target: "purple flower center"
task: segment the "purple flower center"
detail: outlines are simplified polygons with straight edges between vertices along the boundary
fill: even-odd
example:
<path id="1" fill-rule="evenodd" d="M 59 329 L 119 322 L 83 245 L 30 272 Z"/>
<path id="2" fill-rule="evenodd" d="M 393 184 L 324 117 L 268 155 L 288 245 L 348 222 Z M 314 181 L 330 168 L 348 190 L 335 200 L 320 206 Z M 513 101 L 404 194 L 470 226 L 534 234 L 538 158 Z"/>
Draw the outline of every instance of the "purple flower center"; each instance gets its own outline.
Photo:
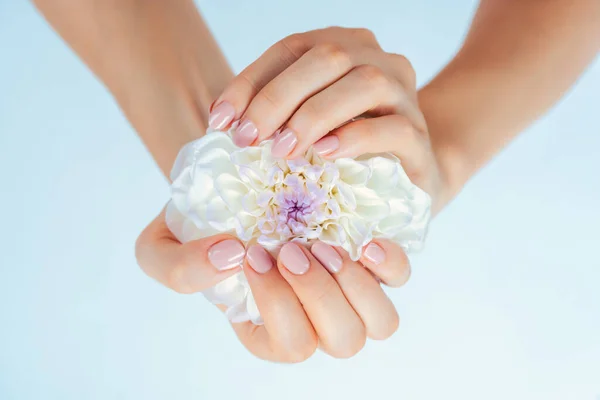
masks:
<path id="1" fill-rule="evenodd" d="M 305 223 L 305 216 L 312 211 L 312 207 L 309 205 L 294 199 L 286 199 L 284 203 L 281 208 L 281 212 L 285 215 L 288 223 L 292 219 L 296 221 Z"/>
<path id="2" fill-rule="evenodd" d="M 299 228 L 298 224 L 307 225 L 309 221 L 309 217 L 313 212 L 315 208 L 314 202 L 311 200 L 310 195 L 294 188 L 295 189 L 280 192 L 279 197 L 278 218 L 280 222 L 287 224 L 294 232 Z"/>

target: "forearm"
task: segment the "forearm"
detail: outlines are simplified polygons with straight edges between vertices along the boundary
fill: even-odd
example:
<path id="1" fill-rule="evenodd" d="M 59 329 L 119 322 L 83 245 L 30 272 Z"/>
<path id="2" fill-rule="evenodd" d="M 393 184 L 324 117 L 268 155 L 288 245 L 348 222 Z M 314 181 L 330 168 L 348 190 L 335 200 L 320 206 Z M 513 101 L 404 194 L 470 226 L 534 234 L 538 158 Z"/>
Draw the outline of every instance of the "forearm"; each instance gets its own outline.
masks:
<path id="1" fill-rule="evenodd" d="M 569 89 L 600 50 L 600 0 L 482 0 L 464 44 L 457 55 L 439 75 L 420 91 L 419 100 L 427 119 L 433 144 L 447 170 L 450 186 L 455 194 L 473 174 L 515 136 L 545 112 Z"/>
<path id="2" fill-rule="evenodd" d="M 128 0 L 34 0 L 35 4 L 54 28 L 110 90 L 163 172 L 167 174 L 179 149 L 187 142 L 202 135 L 206 129 L 209 104 L 217 97 L 232 77 L 231 70 L 192 0 L 150 1 Z"/>

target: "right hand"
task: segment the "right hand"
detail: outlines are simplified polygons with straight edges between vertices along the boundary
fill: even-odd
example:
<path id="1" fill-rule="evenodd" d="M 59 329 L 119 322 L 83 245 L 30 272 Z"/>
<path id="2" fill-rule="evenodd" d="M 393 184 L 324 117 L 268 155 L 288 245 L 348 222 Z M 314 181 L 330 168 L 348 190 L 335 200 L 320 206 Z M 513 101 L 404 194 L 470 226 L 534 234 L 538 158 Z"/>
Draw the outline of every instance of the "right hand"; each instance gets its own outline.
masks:
<path id="1" fill-rule="evenodd" d="M 345 358 L 354 355 L 363 347 L 367 337 L 374 339 L 385 339 L 396 331 L 399 319 L 394 306 L 381 287 L 377 279 L 391 286 L 402 286 L 410 277 L 410 264 L 400 248 L 384 240 L 373 241 L 369 246 L 375 245 L 359 262 L 352 262 L 343 250 L 321 243 L 308 250 L 294 244 L 288 244 L 283 247 L 277 262 L 260 246 L 251 246 L 247 252 L 236 237 L 223 234 L 182 244 L 175 238 L 166 225 L 164 210 L 141 234 L 136 243 L 136 256 L 143 271 L 166 286 L 180 293 L 192 293 L 202 291 L 240 271 L 240 261 L 265 324 L 259 326 L 248 322 L 232 324 L 241 342 L 257 357 L 275 362 L 300 362 L 310 357 L 318 347 L 335 358 Z"/>

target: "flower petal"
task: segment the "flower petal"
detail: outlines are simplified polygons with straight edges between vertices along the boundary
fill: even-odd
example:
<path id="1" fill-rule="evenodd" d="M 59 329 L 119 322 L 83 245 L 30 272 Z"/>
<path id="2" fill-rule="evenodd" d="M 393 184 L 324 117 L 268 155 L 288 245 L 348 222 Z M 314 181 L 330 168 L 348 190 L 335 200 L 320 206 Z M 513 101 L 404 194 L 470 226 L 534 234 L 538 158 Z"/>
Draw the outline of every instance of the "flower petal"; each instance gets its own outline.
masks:
<path id="1" fill-rule="evenodd" d="M 239 212 L 242 208 L 242 199 L 244 195 L 248 193 L 248 187 L 240 180 L 229 174 L 220 174 L 214 183 L 215 189 L 226 204 L 229 210 L 233 213 Z"/>
<path id="2" fill-rule="evenodd" d="M 243 271 L 229 277 L 210 288 L 202 292 L 206 298 L 214 304 L 222 304 L 230 307 L 243 302 L 249 290 L 245 276 L 243 276 Z"/>
<path id="3" fill-rule="evenodd" d="M 364 163 L 358 162 L 352 159 L 347 158 L 335 159 L 335 164 L 339 169 L 340 179 L 346 183 L 350 185 L 364 185 L 367 181 L 370 175 L 370 171 L 368 167 Z"/>
<path id="4" fill-rule="evenodd" d="M 218 197 L 214 197 L 207 206 L 206 213 L 206 220 L 210 226 L 222 232 L 226 232 L 235 229 L 235 217 L 228 208 L 226 204 L 222 198 Z"/>

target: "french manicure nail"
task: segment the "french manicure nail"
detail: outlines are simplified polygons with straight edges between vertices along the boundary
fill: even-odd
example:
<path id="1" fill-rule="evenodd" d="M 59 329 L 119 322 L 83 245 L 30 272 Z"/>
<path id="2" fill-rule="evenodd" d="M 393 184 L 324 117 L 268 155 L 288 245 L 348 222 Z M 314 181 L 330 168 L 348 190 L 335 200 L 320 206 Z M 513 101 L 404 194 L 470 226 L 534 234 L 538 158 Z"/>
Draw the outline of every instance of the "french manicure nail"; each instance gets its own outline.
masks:
<path id="1" fill-rule="evenodd" d="M 313 148 L 316 153 L 320 155 L 326 155 L 331 153 L 338 149 L 340 144 L 338 136 L 333 135 L 328 135 L 313 144 Z"/>
<path id="2" fill-rule="evenodd" d="M 313 244 L 311 248 L 311 252 L 319 261 L 326 268 L 332 273 L 336 273 L 340 271 L 342 267 L 343 263 L 341 256 L 337 252 L 333 247 L 323 242 L 318 241 Z"/>
<path id="3" fill-rule="evenodd" d="M 245 255 L 245 250 L 242 244 L 235 240 L 223 240 L 209 248 L 208 257 L 213 266 L 219 270 L 226 270 L 234 268 L 241 265 Z"/>
<path id="4" fill-rule="evenodd" d="M 293 243 L 286 243 L 282 248 L 279 255 L 281 261 L 286 268 L 292 273 L 296 275 L 301 275 L 306 273 L 310 267 L 310 263 L 308 259 L 304 253 L 299 246 Z"/>
<path id="5" fill-rule="evenodd" d="M 367 247 L 364 252 L 364 257 L 371 262 L 378 265 L 384 262 L 386 257 L 385 252 L 380 246 L 374 243 L 370 243 Z"/>
<path id="6" fill-rule="evenodd" d="M 254 142 L 258 135 L 258 130 L 254 123 L 248 119 L 244 119 L 235 130 L 233 134 L 233 140 L 235 144 L 239 147 L 246 147 Z"/>
<path id="7" fill-rule="evenodd" d="M 235 115 L 235 109 L 229 102 L 223 102 L 218 105 L 210 112 L 209 119 L 209 127 L 215 130 L 221 130 L 225 128 L 233 119 Z"/>
<path id="8" fill-rule="evenodd" d="M 246 257 L 251 268 L 257 272 L 263 274 L 269 271 L 273 267 L 273 262 L 267 251 L 259 245 L 253 245 L 247 250 Z"/>
<path id="9" fill-rule="evenodd" d="M 283 158 L 290 154 L 293 150 L 298 142 L 296 135 L 291 129 L 287 128 L 283 131 L 274 139 L 271 150 L 272 156 L 278 158 Z"/>

